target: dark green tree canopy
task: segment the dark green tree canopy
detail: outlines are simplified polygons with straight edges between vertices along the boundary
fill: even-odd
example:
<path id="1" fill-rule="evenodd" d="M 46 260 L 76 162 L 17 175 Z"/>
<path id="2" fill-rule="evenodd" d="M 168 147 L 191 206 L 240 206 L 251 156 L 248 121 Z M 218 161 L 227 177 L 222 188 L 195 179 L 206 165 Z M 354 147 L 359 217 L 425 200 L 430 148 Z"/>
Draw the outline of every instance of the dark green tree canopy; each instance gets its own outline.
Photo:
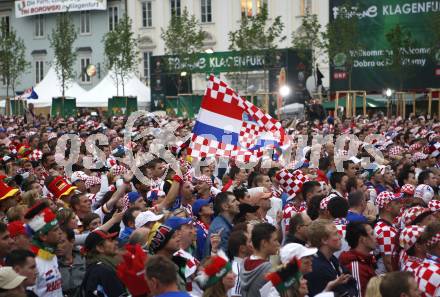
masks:
<path id="1" fill-rule="evenodd" d="M 73 48 L 73 44 L 78 36 L 74 25 L 71 19 L 69 12 L 59 13 L 56 20 L 56 27 L 52 31 L 52 33 L 49 38 L 51 46 L 54 51 L 54 60 L 55 70 L 59 79 L 60 79 L 62 86 L 62 97 L 65 97 L 65 91 L 69 82 L 75 77 L 75 72 L 73 67 L 76 60 L 76 54 Z"/>

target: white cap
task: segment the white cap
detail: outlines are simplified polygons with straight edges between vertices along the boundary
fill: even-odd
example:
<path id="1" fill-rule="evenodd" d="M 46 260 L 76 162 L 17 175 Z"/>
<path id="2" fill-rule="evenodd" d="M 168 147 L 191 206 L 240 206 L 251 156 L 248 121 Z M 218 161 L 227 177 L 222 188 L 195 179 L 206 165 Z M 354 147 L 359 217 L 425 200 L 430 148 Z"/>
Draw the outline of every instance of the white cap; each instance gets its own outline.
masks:
<path id="1" fill-rule="evenodd" d="M 333 292 L 324 292 L 320 293 L 314 296 L 317 297 L 334 297 L 335 295 L 335 293 Z"/>
<path id="2" fill-rule="evenodd" d="M 421 198 L 425 203 L 429 203 L 429 201 L 431 201 L 434 196 L 434 192 L 431 186 L 425 184 L 421 184 L 417 186 L 414 193 L 414 197 L 417 198 Z"/>
<path id="3" fill-rule="evenodd" d="M 86 174 L 82 171 L 76 171 L 74 172 L 73 172 L 70 178 L 71 183 L 73 183 L 79 180 L 84 181 L 87 179 L 88 175 Z"/>
<path id="4" fill-rule="evenodd" d="M 283 246 L 280 250 L 280 258 L 282 263 L 285 264 L 289 262 L 294 258 L 300 259 L 304 257 L 313 255 L 317 253 L 318 249 L 316 248 L 308 248 L 300 244 L 296 243 L 290 243 Z"/>
<path id="5" fill-rule="evenodd" d="M 138 215 L 135 219 L 135 228 L 139 228 L 143 226 L 149 222 L 155 222 L 163 218 L 163 214 L 159 215 L 157 215 L 150 211 L 146 211 L 138 214 Z"/>

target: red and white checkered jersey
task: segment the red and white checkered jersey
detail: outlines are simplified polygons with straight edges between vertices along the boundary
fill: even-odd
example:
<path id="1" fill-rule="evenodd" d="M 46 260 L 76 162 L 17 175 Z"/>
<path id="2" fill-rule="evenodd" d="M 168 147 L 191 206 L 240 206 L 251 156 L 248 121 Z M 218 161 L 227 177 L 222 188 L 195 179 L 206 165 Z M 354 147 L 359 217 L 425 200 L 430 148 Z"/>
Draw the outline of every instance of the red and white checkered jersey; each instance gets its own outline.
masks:
<path id="1" fill-rule="evenodd" d="M 402 271 L 406 271 L 414 273 L 419 267 L 422 263 L 423 262 L 422 259 L 415 257 L 411 256 L 407 256 L 400 269 Z"/>
<path id="2" fill-rule="evenodd" d="M 415 278 L 423 297 L 436 297 L 440 296 L 440 264 L 436 261 L 429 259 L 425 259 L 417 269 L 415 272 Z"/>
<path id="3" fill-rule="evenodd" d="M 283 210 L 282 226 L 282 230 L 284 236 L 287 232 L 289 227 L 291 217 L 298 213 L 306 212 L 307 210 L 306 202 L 302 202 L 299 207 L 294 205 L 295 204 L 291 203 L 286 204 Z"/>
<path id="4" fill-rule="evenodd" d="M 379 220 L 376 224 L 374 228 L 374 232 L 377 244 L 375 254 L 381 256 L 377 263 L 378 268 L 377 271 L 379 273 L 385 273 L 386 271 L 383 260 L 383 256 L 391 256 L 396 260 L 398 256 L 398 232 L 396 228 L 382 220 Z"/>

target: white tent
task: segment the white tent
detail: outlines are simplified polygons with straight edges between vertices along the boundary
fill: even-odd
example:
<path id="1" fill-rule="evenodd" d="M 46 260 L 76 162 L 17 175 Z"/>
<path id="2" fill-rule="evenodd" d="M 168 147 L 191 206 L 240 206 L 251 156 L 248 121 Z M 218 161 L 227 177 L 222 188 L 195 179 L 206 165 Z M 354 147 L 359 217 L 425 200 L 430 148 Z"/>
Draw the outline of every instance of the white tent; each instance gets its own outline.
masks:
<path id="1" fill-rule="evenodd" d="M 52 66 L 46 75 L 40 83 L 36 85 L 34 89 L 37 94 L 39 98 L 36 100 L 29 100 L 28 103 L 33 103 L 36 108 L 51 106 L 53 97 L 62 97 L 61 83 L 56 74 L 55 70 Z M 74 97 L 78 100 L 86 95 L 86 91 L 75 82 L 69 82 L 66 89 L 65 94 L 66 97 Z"/>
<path id="2" fill-rule="evenodd" d="M 78 107 L 107 107 L 108 99 L 119 94 L 119 96 L 122 96 L 122 86 L 123 85 L 119 84 L 119 92 L 117 92 L 116 86 L 115 82 L 113 78 L 113 72 L 109 72 L 94 88 L 89 91 L 82 97 L 78 97 L 77 104 Z M 134 75 L 125 83 L 125 96 L 136 96 L 138 103 L 138 109 L 145 109 L 150 101 L 150 88 L 144 84 Z"/>

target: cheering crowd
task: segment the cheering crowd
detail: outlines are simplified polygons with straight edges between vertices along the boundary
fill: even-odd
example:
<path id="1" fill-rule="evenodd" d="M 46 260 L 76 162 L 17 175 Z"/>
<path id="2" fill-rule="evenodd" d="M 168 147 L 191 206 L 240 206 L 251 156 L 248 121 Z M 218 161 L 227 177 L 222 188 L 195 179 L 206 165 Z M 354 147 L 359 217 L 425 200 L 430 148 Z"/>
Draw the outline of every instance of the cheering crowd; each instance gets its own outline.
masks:
<path id="1" fill-rule="evenodd" d="M 292 151 L 297 152 L 296 135 L 309 135 L 309 142 L 302 149 L 302 156 L 284 166 L 274 158 L 267 167 L 260 163 L 249 169 L 240 168 L 232 159 L 221 166 L 218 159 L 207 158 L 197 167 L 187 152 L 187 141 L 165 147 L 178 161 L 179 166 L 170 166 L 163 158 L 155 157 L 138 167 L 149 183 L 144 182 L 121 160 L 130 150 L 133 154 L 147 153 L 162 129 L 173 124 L 175 135 L 184 139 L 190 135 L 194 122 L 188 119 L 154 116 L 137 119 L 131 132 L 132 142 L 124 142 L 126 118 L 83 115 L 77 118 L 64 119 L 0 117 L 0 297 L 37 296 L 41 297 L 82 296 L 117 297 L 121 296 L 204 297 L 342 296 L 351 297 L 440 297 L 440 291 L 440 122 L 425 117 L 387 118 L 379 113 L 373 116 L 341 120 L 330 116 L 322 122 L 287 120 L 282 122 L 284 129 L 294 140 Z M 312 166 L 312 138 L 317 135 L 344 135 L 356 135 L 360 141 L 358 153 L 338 163 L 336 156 L 348 155 L 348 144 L 337 151 L 333 140 L 323 144 L 319 154 L 319 168 Z M 57 160 L 68 160 L 73 146 L 69 143 L 64 151 L 56 149 L 58 140 L 66 133 L 76 134 L 81 141 L 79 156 L 70 175 Z M 105 162 L 91 169 L 83 163 L 87 156 L 97 161 L 97 151 L 89 148 L 88 136 L 103 133 L 108 139 L 108 143 L 95 145 L 105 156 Z M 373 142 L 371 147 L 383 154 L 384 158 L 375 160 L 364 141 L 372 134 L 382 134 L 383 140 Z M 363 157 L 371 158 L 366 167 Z"/>

